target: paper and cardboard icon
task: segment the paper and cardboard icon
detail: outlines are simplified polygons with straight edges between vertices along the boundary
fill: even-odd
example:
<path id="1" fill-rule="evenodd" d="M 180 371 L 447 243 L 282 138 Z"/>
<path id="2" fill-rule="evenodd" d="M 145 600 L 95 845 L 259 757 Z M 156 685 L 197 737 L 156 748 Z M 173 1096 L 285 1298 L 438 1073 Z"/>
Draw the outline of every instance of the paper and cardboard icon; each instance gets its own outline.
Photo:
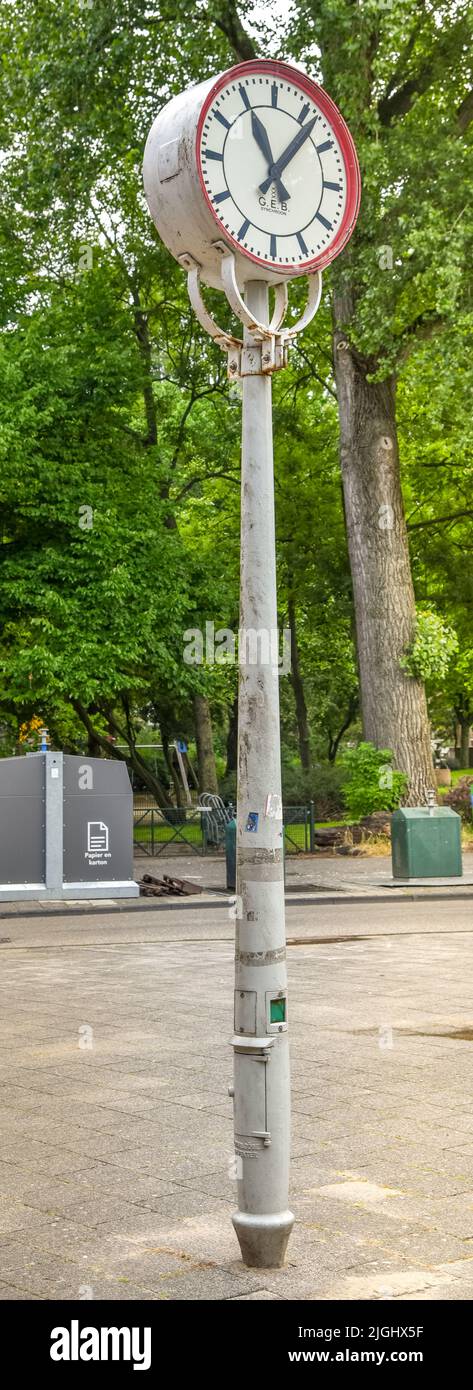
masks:
<path id="1" fill-rule="evenodd" d="M 88 853 L 108 851 L 109 843 L 109 830 L 107 825 L 100 821 L 88 822 L 87 829 L 87 849 Z"/>

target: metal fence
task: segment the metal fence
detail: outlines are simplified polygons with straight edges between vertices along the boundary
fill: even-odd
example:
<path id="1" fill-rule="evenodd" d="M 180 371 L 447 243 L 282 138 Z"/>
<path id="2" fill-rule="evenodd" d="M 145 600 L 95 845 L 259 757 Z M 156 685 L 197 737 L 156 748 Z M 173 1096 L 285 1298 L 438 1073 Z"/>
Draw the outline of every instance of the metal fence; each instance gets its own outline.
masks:
<path id="1" fill-rule="evenodd" d="M 182 854 L 191 852 L 200 855 L 225 850 L 221 838 L 217 844 L 210 828 L 207 815 L 198 808 L 171 808 L 167 813 L 155 806 L 134 806 L 134 854 L 157 858 L 162 854 Z M 284 839 L 285 854 L 289 854 L 314 851 L 314 806 L 312 802 L 307 805 L 283 807 Z"/>
<path id="2" fill-rule="evenodd" d="M 291 806 L 283 807 L 284 841 L 286 854 L 291 853 L 310 852 L 314 851 L 314 803 L 310 802 L 307 806 Z"/>

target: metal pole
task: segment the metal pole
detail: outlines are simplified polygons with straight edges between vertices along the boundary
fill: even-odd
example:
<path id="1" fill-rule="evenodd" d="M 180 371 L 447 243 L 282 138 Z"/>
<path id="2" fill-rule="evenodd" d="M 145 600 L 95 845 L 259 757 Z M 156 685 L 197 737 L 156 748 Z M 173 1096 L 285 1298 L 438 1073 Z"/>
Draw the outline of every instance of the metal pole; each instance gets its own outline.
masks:
<path id="1" fill-rule="evenodd" d="M 63 802 L 63 754 L 46 751 L 44 756 L 45 770 L 45 879 L 46 889 L 57 890 L 58 896 L 62 896 L 63 882 L 63 823 L 64 819 Z"/>
<path id="2" fill-rule="evenodd" d="M 239 1210 L 232 1219 L 246 1265 L 273 1267 L 282 1265 L 294 1218 L 288 1207 L 290 1128 L 290 1099 L 285 932 L 279 706 L 271 384 L 271 376 L 255 373 L 258 348 L 245 328 L 246 366 L 253 366 L 252 374 L 243 374 L 240 645 L 238 755 L 237 852 L 237 918 L 235 961 L 234 1113 Z M 258 322 L 269 322 L 268 287 L 264 281 L 252 281 L 246 286 L 245 303 Z"/>

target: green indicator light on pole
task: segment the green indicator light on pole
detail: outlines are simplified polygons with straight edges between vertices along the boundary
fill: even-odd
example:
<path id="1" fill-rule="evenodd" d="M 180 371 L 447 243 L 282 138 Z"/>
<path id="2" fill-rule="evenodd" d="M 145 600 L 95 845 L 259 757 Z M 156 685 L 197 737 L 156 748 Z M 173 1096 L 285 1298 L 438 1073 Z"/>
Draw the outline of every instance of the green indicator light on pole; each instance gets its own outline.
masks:
<path id="1" fill-rule="evenodd" d="M 275 1023 L 286 1022 L 286 1002 L 285 997 L 281 999 L 273 999 L 270 1003 L 270 1022 Z"/>

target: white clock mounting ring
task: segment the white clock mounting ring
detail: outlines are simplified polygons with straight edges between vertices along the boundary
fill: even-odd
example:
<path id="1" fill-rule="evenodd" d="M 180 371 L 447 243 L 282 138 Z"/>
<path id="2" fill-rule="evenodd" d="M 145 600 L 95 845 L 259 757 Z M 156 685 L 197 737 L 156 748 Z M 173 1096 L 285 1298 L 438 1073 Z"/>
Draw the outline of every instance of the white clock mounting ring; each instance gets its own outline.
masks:
<path id="1" fill-rule="evenodd" d="M 145 190 L 151 213 L 161 237 L 178 262 L 188 269 L 190 299 L 203 326 L 229 355 L 229 375 L 247 371 L 273 371 L 285 364 L 288 342 L 314 315 L 320 299 L 320 271 L 342 250 L 354 229 L 360 201 L 360 175 L 354 143 L 344 120 L 328 94 L 298 69 L 269 59 L 240 64 L 172 99 L 157 117 L 146 143 L 143 172 Z M 224 290 L 236 315 L 264 347 L 258 365 L 242 358 L 238 341 L 215 325 L 202 302 L 199 282 Z M 247 311 L 240 293 L 252 278 L 279 288 L 270 325 L 256 324 Z M 309 275 L 309 302 L 300 324 L 285 330 L 281 328 L 287 301 L 280 288 L 300 275 Z"/>
<path id="2" fill-rule="evenodd" d="M 218 246 L 221 252 L 221 284 L 231 308 L 250 334 L 252 342 L 245 343 L 219 327 L 209 313 L 202 298 L 200 287 L 201 269 L 188 253 L 180 257 L 180 262 L 188 272 L 188 293 L 195 314 L 204 329 L 227 355 L 229 379 L 235 379 L 248 375 L 268 374 L 287 366 L 289 344 L 311 321 L 318 309 L 322 290 L 322 278 L 319 270 L 308 276 L 308 298 L 303 314 L 290 328 L 284 328 L 283 324 L 288 305 L 287 283 L 281 283 L 275 287 L 275 298 L 273 314 L 268 324 L 262 323 L 250 313 L 240 293 L 236 278 L 234 255 L 222 241 Z"/>

